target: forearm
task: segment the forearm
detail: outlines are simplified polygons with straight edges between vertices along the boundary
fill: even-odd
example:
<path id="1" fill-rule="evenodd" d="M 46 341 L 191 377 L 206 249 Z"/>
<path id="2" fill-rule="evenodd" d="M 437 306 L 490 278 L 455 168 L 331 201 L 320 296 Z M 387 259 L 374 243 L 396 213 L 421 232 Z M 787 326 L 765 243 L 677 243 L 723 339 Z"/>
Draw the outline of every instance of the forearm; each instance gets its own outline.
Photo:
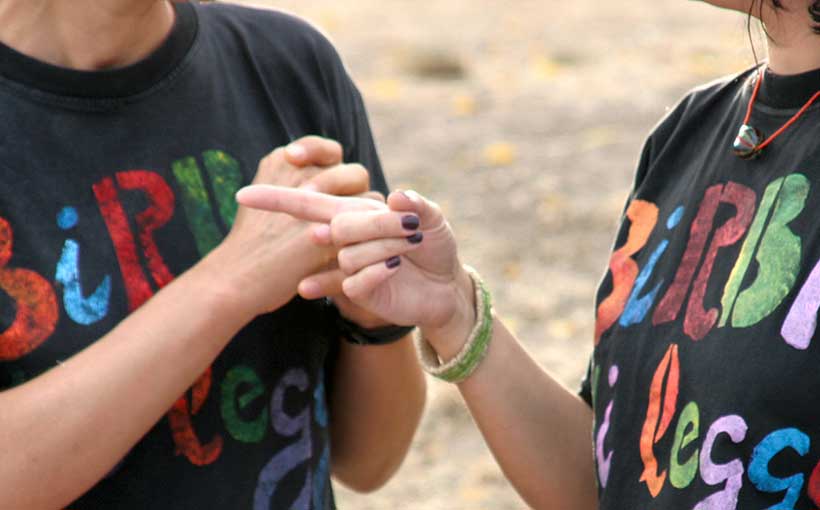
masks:
<path id="1" fill-rule="evenodd" d="M 29 382 L 0 394 L 0 450 L 3 454 L 0 470 L 0 508 L 57 509 L 71 502 L 101 479 L 162 416 L 208 366 L 249 317 L 243 317 L 228 303 L 230 296 L 217 294 L 219 288 L 203 267 L 197 267 L 175 280 L 101 339 L 67 361 Z"/>
<path id="2" fill-rule="evenodd" d="M 311 220 L 331 223 L 327 234 L 336 246 L 342 246 L 337 256 L 347 276 L 342 285 L 345 296 L 357 305 L 391 323 L 417 324 L 442 360 L 451 360 L 460 352 L 476 322 L 476 301 L 483 301 L 484 291 L 476 296 L 473 280 L 458 260 L 454 236 L 439 207 L 413 192 L 393 193 L 387 200 L 390 211 L 365 214 L 330 213 L 331 218 L 312 216 Z M 474 377 L 462 384 L 462 393 L 506 474 L 528 502 L 539 508 L 594 508 L 596 496 L 591 451 L 592 412 L 585 404 L 546 375 L 498 321 L 490 343 L 489 354 Z M 386 402 L 388 409 L 407 399 L 401 363 L 417 368 L 409 345 L 407 355 L 377 371 L 340 363 L 348 371 L 334 391 L 337 397 L 335 416 L 341 417 L 333 436 L 339 467 L 350 459 L 360 460 L 378 451 L 378 443 L 359 440 L 385 433 L 385 424 L 373 419 L 381 411 L 369 401 Z M 268 196 L 275 209 L 304 215 L 306 210 L 343 211 L 351 200 L 289 190 L 271 189 Z M 368 407 L 348 401 L 371 389 L 384 378 L 382 389 L 389 390 L 368 399 Z M 475 357 L 469 354 L 453 373 L 460 373 Z M 407 236 L 409 228 L 421 234 L 414 245 Z M 348 427 L 361 421 L 365 428 Z M 344 380 L 354 374 L 353 382 Z M 316 279 L 311 284 L 322 287 Z"/>
<path id="3" fill-rule="evenodd" d="M 528 354 L 503 325 L 500 320 L 496 319 L 487 355 L 470 378 L 459 384 L 459 388 L 481 432 L 506 476 L 526 501 L 535 509 L 595 509 L 597 504 L 591 448 L 592 412 L 586 404 L 550 377 Z"/>
<path id="4" fill-rule="evenodd" d="M 359 346 L 342 342 L 334 378 L 331 411 L 332 468 L 334 476 L 341 482 L 355 490 L 364 492 L 374 490 L 384 484 L 397 470 L 406 454 L 421 417 L 425 400 L 426 385 L 424 376 L 418 367 L 414 347 L 408 337 L 392 344 L 381 346 Z"/>

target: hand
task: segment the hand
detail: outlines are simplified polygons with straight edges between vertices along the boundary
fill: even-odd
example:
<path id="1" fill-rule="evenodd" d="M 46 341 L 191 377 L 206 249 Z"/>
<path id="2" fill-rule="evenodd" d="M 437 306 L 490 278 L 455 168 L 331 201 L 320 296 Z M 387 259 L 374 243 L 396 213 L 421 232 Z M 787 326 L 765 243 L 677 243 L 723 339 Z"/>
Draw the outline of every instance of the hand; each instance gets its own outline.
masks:
<path id="1" fill-rule="evenodd" d="M 451 228 L 437 205 L 412 191 L 392 193 L 387 202 L 391 211 L 379 220 L 368 222 L 363 220 L 362 215 L 338 215 L 331 223 L 331 239 L 340 250 L 337 256 L 342 267 L 349 276 L 343 283 L 343 291 L 353 302 L 397 323 L 418 325 L 425 337 L 445 360 L 458 353 L 475 323 L 475 297 L 472 282 L 458 258 L 457 245 Z M 400 239 L 408 233 L 405 227 L 414 217 L 418 219 L 419 227 L 416 234 Z"/>
<path id="2" fill-rule="evenodd" d="M 254 316 L 280 307 L 296 295 L 296 287 L 300 279 L 325 267 L 331 260 L 335 260 L 335 251 L 332 247 L 320 246 L 312 242 L 308 223 L 283 214 L 272 214 L 240 207 L 230 233 L 208 258 L 214 279 L 223 279 L 232 296 L 238 296 L 232 304 L 239 307 L 240 311 Z M 369 184 L 368 172 L 359 165 L 341 165 L 342 150 L 338 143 L 317 137 L 305 137 L 284 148 L 278 148 L 261 161 L 253 184 L 271 184 L 317 190 L 342 195 L 353 195 L 366 192 Z"/>
<path id="3" fill-rule="evenodd" d="M 316 299 L 329 296 L 344 317 L 366 328 L 375 328 L 388 324 L 379 317 L 356 305 L 343 294 L 341 285 L 346 275 L 339 270 L 335 260 L 328 265 L 325 271 L 315 277 L 322 280 L 323 295 L 302 293 L 302 297 L 309 299 Z M 311 161 L 311 156 L 321 156 L 323 152 L 309 151 L 297 142 L 288 146 L 285 151 L 287 161 L 297 166 L 302 166 L 308 164 L 323 164 L 318 161 Z M 326 156 L 324 163 L 328 165 L 337 164 L 341 161 L 342 154 L 341 147 L 337 144 Z M 366 192 L 360 195 L 384 203 L 386 198 L 379 192 Z M 306 137 L 299 142 L 309 142 L 315 146 L 322 142 L 327 144 L 328 140 L 316 137 Z M 326 187 L 317 186 L 311 180 L 298 187 L 315 191 L 320 191 Z"/>
<path id="4" fill-rule="evenodd" d="M 388 208 L 358 209 L 352 199 L 273 187 L 262 190 L 266 209 L 284 212 L 309 221 L 328 223 L 313 230 L 316 242 L 337 247 L 339 267 L 347 276 L 342 283 L 344 292 L 354 303 L 392 323 L 421 325 L 432 344 L 440 339 L 442 354 L 453 349 L 444 344 L 457 344 L 465 339 L 475 321 L 473 285 L 458 260 L 456 243 L 451 229 L 436 205 L 413 192 L 395 193 L 388 198 Z M 320 275 L 312 275 L 299 284 L 299 294 L 315 296 L 324 293 L 326 282 Z"/>

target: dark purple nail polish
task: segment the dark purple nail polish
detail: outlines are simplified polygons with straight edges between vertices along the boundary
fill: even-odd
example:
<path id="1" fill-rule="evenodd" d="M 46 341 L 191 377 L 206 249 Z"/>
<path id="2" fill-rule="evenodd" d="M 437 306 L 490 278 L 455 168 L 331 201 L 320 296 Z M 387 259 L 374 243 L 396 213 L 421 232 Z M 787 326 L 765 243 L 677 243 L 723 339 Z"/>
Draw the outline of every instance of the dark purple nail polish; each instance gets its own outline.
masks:
<path id="1" fill-rule="evenodd" d="M 401 221 L 402 227 L 406 230 L 414 230 L 418 229 L 420 225 L 420 221 L 418 216 L 412 215 L 407 215 L 402 217 Z"/>
<path id="2" fill-rule="evenodd" d="M 406 237 L 406 240 L 411 244 L 418 244 L 422 242 L 423 238 L 423 233 L 421 232 L 416 232 L 416 233 L 410 236 Z"/>
<path id="3" fill-rule="evenodd" d="M 385 263 L 388 269 L 392 269 L 398 267 L 401 263 L 401 258 L 398 256 L 394 256 L 386 261 Z"/>

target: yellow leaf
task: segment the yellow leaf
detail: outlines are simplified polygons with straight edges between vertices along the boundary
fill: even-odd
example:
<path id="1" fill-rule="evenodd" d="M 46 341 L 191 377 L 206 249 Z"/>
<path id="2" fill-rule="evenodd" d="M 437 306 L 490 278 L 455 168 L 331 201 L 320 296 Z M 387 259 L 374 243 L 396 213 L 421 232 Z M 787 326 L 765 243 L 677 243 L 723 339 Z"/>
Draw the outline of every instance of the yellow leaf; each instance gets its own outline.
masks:
<path id="1" fill-rule="evenodd" d="M 452 101 L 452 107 L 454 115 L 461 117 L 466 117 L 474 115 L 477 109 L 477 102 L 474 96 L 469 94 L 457 94 Z"/>
<path id="2" fill-rule="evenodd" d="M 504 166 L 508 166 L 514 163 L 517 157 L 517 152 L 516 148 L 513 144 L 506 142 L 496 142 L 485 147 L 483 155 L 486 163 L 492 166 L 500 167 Z"/>
<path id="3" fill-rule="evenodd" d="M 531 69 L 535 76 L 542 79 L 549 79 L 554 77 L 561 73 L 564 69 L 563 65 L 554 59 L 542 54 L 540 54 L 533 57 L 530 64 Z"/>
<path id="4" fill-rule="evenodd" d="M 561 340 L 569 340 L 575 333 L 577 328 L 575 327 L 574 323 L 568 320 L 559 320 L 551 320 L 547 326 L 548 333 L 551 338 Z"/>
<path id="5" fill-rule="evenodd" d="M 521 272 L 521 267 L 519 263 L 515 262 L 511 262 L 504 267 L 504 273 L 506 277 L 510 280 L 516 280 L 520 278 Z"/>
<path id="6" fill-rule="evenodd" d="M 403 94 L 402 85 L 399 80 L 386 78 L 373 81 L 367 89 L 367 95 L 377 100 L 388 102 L 401 99 Z"/>

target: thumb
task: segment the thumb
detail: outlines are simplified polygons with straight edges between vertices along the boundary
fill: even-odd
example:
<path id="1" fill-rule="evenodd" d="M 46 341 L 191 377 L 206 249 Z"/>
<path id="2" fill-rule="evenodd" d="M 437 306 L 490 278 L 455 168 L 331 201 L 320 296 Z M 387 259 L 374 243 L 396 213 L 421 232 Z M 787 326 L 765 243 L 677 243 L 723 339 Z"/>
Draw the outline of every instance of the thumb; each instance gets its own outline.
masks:
<path id="1" fill-rule="evenodd" d="M 297 167 L 314 166 L 327 166 L 336 165 L 342 162 L 343 153 L 341 145 L 336 141 L 318 136 L 313 135 L 303 137 L 289 144 L 285 150 L 285 158 L 287 162 Z"/>
<path id="2" fill-rule="evenodd" d="M 420 220 L 420 228 L 423 230 L 432 230 L 437 228 L 442 225 L 445 221 L 443 214 L 439 206 L 435 203 L 425 198 L 413 190 L 395 191 L 390 194 L 387 200 L 387 204 L 391 210 L 401 212 L 415 212 L 418 216 Z"/>

